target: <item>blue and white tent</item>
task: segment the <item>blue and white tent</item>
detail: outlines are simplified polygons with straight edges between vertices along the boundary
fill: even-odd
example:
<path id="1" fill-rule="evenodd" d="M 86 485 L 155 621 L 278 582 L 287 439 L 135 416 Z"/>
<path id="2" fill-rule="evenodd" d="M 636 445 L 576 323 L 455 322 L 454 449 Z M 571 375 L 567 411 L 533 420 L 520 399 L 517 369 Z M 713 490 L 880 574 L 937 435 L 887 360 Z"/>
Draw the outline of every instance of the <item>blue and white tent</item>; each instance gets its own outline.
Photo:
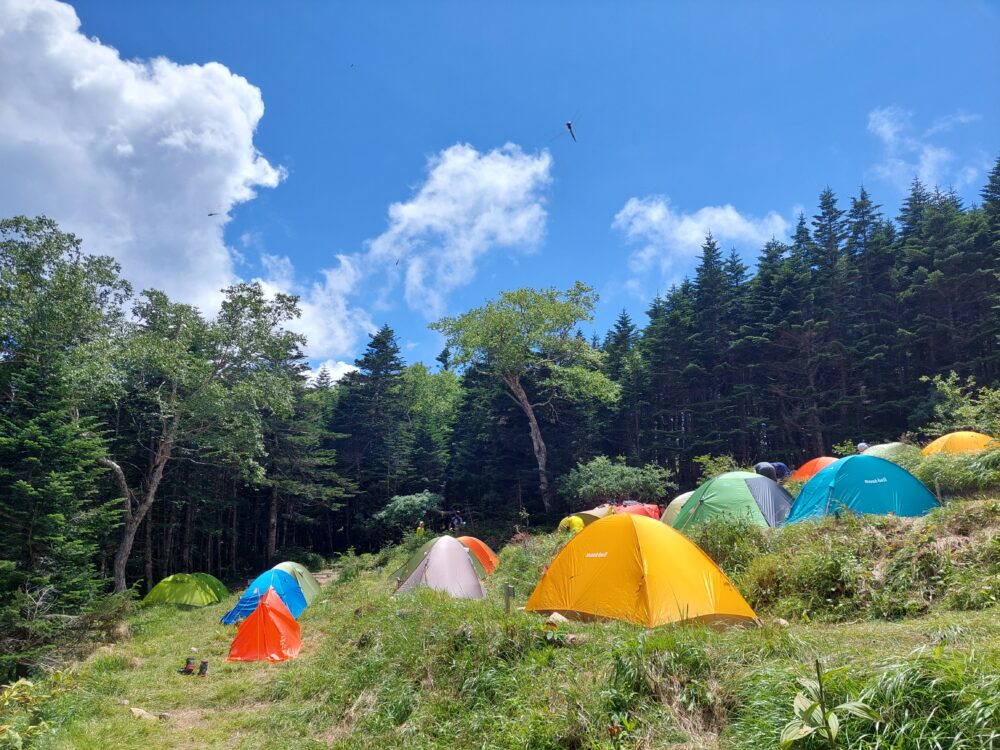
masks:
<path id="1" fill-rule="evenodd" d="M 897 464 L 875 456 L 860 454 L 839 459 L 817 473 L 804 485 L 793 503 L 787 523 L 845 513 L 909 516 L 922 516 L 938 505 L 936 498 L 918 479 Z"/>
<path id="2" fill-rule="evenodd" d="M 272 569 L 258 576 L 248 587 L 234 607 L 221 618 L 221 622 L 225 624 L 233 624 L 249 616 L 256 608 L 262 597 L 267 593 L 268 589 L 272 587 L 296 619 L 307 606 L 306 599 L 300 586 L 293 576 L 280 569 Z"/>

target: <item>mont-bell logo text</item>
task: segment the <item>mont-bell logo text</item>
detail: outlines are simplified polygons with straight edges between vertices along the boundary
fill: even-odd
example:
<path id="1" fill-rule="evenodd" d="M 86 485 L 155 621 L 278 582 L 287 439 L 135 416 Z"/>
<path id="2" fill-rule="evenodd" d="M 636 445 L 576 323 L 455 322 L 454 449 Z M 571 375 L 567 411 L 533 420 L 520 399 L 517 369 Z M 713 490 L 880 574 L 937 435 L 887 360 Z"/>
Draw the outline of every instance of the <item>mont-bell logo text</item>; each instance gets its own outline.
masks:
<path id="1" fill-rule="evenodd" d="M 585 558 L 605 558 L 609 555 L 606 551 L 604 552 L 592 552 L 586 553 Z"/>
<path id="2" fill-rule="evenodd" d="M 878 484 L 885 483 L 888 481 L 886 477 L 881 477 L 873 479 L 865 479 L 864 482 L 866 484 Z"/>

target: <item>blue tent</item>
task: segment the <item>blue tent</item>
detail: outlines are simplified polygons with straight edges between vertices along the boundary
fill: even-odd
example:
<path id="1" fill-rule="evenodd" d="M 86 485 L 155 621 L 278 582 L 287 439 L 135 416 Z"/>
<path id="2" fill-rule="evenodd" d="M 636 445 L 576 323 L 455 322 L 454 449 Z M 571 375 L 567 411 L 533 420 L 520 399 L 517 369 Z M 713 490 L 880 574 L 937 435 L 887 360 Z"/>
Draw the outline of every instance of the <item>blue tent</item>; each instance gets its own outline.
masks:
<path id="1" fill-rule="evenodd" d="M 815 519 L 838 513 L 851 512 L 861 514 L 894 514 L 898 516 L 919 516 L 925 514 L 938 505 L 937 500 L 918 479 L 896 464 L 878 457 L 861 454 L 842 458 L 829 465 L 813 476 L 802 488 L 792 506 L 788 519 L 789 523 L 807 519 Z"/>
<path id="2" fill-rule="evenodd" d="M 305 597 L 299 585 L 293 576 L 280 569 L 272 569 L 258 576 L 248 587 L 234 607 L 221 618 L 221 622 L 225 624 L 233 624 L 249 616 L 256 608 L 261 599 L 272 586 L 296 620 L 307 605 Z"/>

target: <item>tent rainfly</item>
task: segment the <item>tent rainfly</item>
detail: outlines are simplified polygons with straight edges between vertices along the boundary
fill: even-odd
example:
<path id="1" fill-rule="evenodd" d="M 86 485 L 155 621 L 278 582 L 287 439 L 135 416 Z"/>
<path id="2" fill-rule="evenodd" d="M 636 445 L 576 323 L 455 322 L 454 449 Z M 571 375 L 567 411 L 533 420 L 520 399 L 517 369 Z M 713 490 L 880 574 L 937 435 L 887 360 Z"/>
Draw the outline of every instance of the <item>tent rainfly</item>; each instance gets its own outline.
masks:
<path id="1" fill-rule="evenodd" d="M 301 638 L 299 624 L 272 586 L 266 592 L 250 615 L 240 626 L 232 645 L 227 661 L 242 661 L 246 662 L 259 661 L 279 662 L 295 658 L 301 649 Z"/>
<path id="2" fill-rule="evenodd" d="M 993 439 L 988 435 L 982 433 L 970 431 L 957 431 L 942 436 L 933 441 L 923 448 L 922 452 L 925 457 L 938 453 L 975 453 L 983 451 Z"/>
<path id="3" fill-rule="evenodd" d="M 143 598 L 143 604 L 152 604 L 157 603 L 182 605 L 198 607 L 210 605 L 221 601 L 229 595 L 227 588 L 220 580 L 206 573 L 179 573 L 164 578 Z"/>
<path id="4" fill-rule="evenodd" d="M 781 525 L 786 519 L 793 500 L 789 492 L 769 478 L 750 472 L 737 471 L 725 473 L 710 480 L 698 487 L 679 512 L 673 524 L 674 528 L 683 531 L 713 518 L 726 516 L 746 518 L 756 525 L 774 527 Z"/>
<path id="5" fill-rule="evenodd" d="M 480 579 L 486 577 L 485 569 L 470 549 L 453 537 L 443 536 L 431 540 L 418 550 L 395 576 L 400 581 L 397 593 L 412 590 L 421 586 L 444 592 L 455 598 L 483 599 L 485 595 Z"/>
<path id="6" fill-rule="evenodd" d="M 788 518 L 789 523 L 848 512 L 859 514 L 910 516 L 924 515 L 938 505 L 937 500 L 917 478 L 893 462 L 866 453 L 846 457 L 820 471 L 800 490 Z"/>
<path id="7" fill-rule="evenodd" d="M 274 566 L 274 569 L 284 571 L 293 577 L 301 589 L 307 604 L 311 604 L 320 592 L 320 585 L 309 570 L 299 563 L 291 561 L 285 561 Z"/>
<path id="8" fill-rule="evenodd" d="M 621 514 L 603 519 L 590 525 L 570 540 L 556 557 L 529 598 L 525 610 L 544 614 L 559 613 L 569 618 L 621 620 L 651 627 L 677 622 L 693 621 L 727 624 L 756 622 L 756 615 L 719 567 L 693 542 L 663 523 L 643 516 Z"/>
<path id="9" fill-rule="evenodd" d="M 272 587 L 291 613 L 296 619 L 307 606 L 306 600 L 301 588 L 291 575 L 282 570 L 272 569 L 258 576 L 248 587 L 234 607 L 221 618 L 221 622 L 225 624 L 232 624 L 249 616 L 256 608 L 261 598 Z"/>
<path id="10" fill-rule="evenodd" d="M 498 563 L 498 558 L 491 548 L 482 541 L 475 537 L 467 536 L 461 536 L 456 538 L 469 549 L 481 563 L 487 574 L 491 574 L 495 569 Z"/>

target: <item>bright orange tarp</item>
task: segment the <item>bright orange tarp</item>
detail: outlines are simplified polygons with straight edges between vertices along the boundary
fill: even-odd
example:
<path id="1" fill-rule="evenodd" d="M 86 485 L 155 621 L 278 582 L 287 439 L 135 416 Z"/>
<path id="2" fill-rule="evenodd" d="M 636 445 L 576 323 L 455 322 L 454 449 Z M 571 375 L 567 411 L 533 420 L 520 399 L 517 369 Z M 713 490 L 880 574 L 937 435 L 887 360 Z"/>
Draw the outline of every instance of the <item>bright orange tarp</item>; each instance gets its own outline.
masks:
<path id="1" fill-rule="evenodd" d="M 295 658 L 301 649 L 300 626 L 272 586 L 260 601 L 257 607 L 240 626 L 236 637 L 233 642 L 227 661 L 262 661 L 279 662 Z"/>
<path id="2" fill-rule="evenodd" d="M 810 460 L 798 467 L 790 478 L 797 481 L 807 481 L 824 468 L 837 461 L 838 459 L 834 457 L 825 456 L 821 456 Z"/>
<path id="3" fill-rule="evenodd" d="M 463 543 L 478 559 L 488 574 L 492 574 L 498 563 L 498 557 L 489 546 L 477 538 L 469 536 L 461 536 L 457 538 L 459 542 Z"/>

